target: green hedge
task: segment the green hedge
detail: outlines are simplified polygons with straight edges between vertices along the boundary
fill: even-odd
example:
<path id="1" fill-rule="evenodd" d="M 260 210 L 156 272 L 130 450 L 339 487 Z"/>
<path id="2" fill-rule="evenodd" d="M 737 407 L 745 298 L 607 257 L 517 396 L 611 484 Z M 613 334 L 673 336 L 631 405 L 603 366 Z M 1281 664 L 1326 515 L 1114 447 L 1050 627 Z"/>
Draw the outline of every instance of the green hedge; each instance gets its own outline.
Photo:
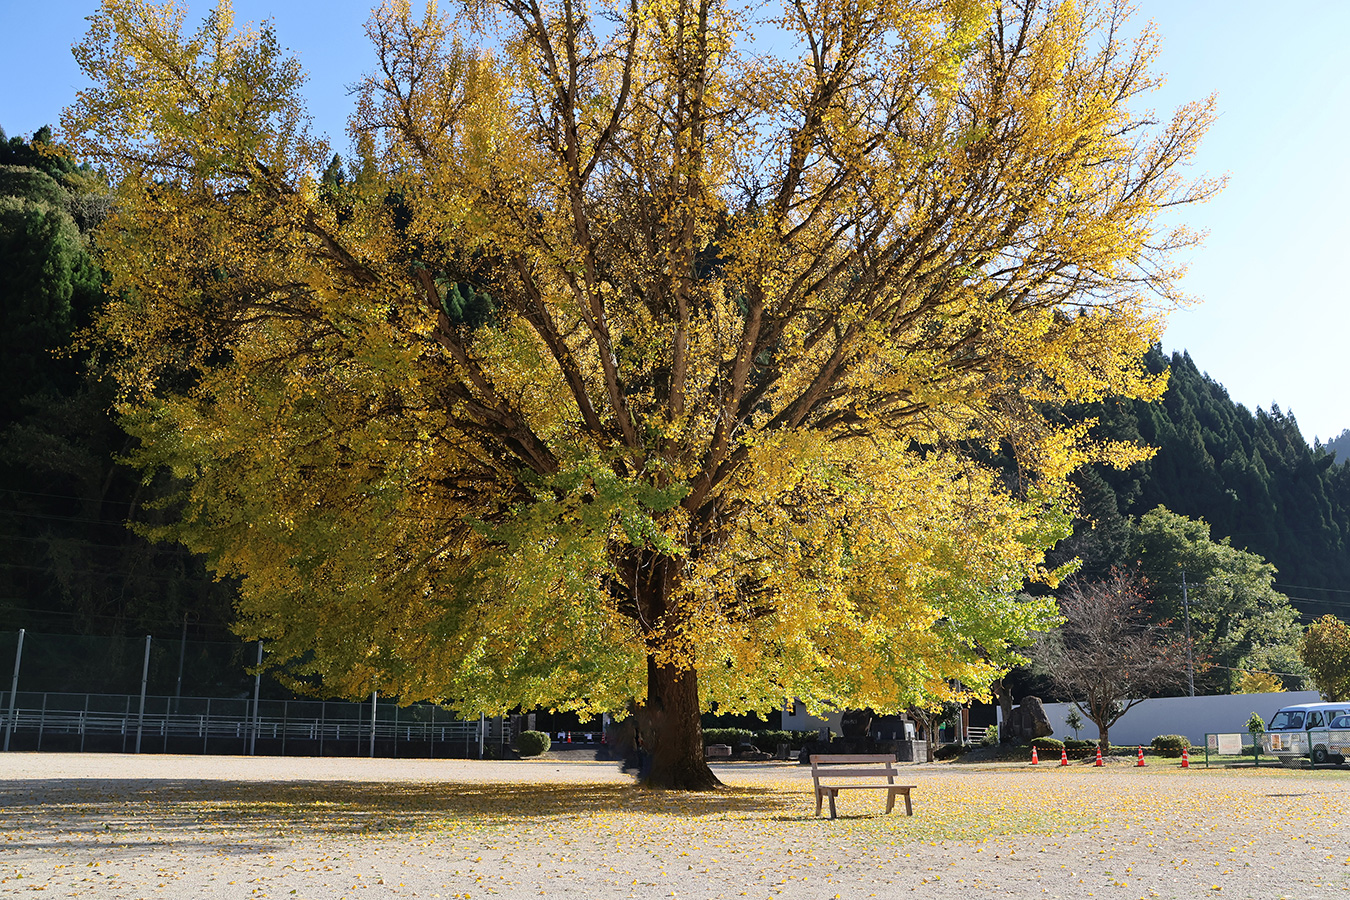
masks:
<path id="1" fill-rule="evenodd" d="M 708 728 L 703 730 L 703 738 L 705 747 L 712 744 L 723 744 L 731 746 L 733 751 L 747 743 L 764 752 L 775 753 L 779 744 L 788 743 L 793 750 L 800 750 L 804 744 L 818 739 L 818 731 L 794 731 L 772 730 L 754 731 L 736 728 Z"/>
<path id="2" fill-rule="evenodd" d="M 731 746 L 734 750 L 741 745 L 750 743 L 754 733 L 748 729 L 730 728 L 711 728 L 702 730 L 705 747 L 712 744 L 725 744 Z"/>
<path id="3" fill-rule="evenodd" d="M 549 750 L 551 743 L 549 735 L 543 732 L 526 730 L 520 733 L 516 740 L 516 748 L 523 757 L 537 756 Z"/>
<path id="4" fill-rule="evenodd" d="M 1180 757 L 1183 749 L 1189 750 L 1192 745 L 1188 738 L 1182 735 L 1171 734 L 1155 736 L 1151 744 L 1153 750 L 1162 756 L 1171 757 Z"/>
<path id="5" fill-rule="evenodd" d="M 1065 742 L 1051 737 L 1038 737 L 1031 740 L 1031 746 L 1035 747 L 1039 752 L 1044 752 L 1048 750 L 1056 752 L 1065 749 Z"/>

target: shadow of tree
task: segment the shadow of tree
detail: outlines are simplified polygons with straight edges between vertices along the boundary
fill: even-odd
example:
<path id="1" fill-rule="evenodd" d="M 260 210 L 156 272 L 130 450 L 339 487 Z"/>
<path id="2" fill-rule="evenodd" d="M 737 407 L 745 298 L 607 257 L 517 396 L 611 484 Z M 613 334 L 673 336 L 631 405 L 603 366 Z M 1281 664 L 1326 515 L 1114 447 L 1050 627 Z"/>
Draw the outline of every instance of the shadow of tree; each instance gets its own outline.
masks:
<path id="1" fill-rule="evenodd" d="M 240 836 L 298 832 L 336 835 L 409 832 L 458 824 L 500 826 L 544 820 L 605 816 L 618 813 L 702 817 L 745 814 L 791 818 L 790 809 L 806 811 L 801 797 L 759 787 L 731 787 L 708 793 L 686 794 L 653 791 L 636 785 L 598 783 L 513 785 L 472 783 L 272 782 L 119 779 L 85 782 L 35 780 L 0 782 L 0 830 L 22 835 L 21 842 L 31 845 L 55 837 L 66 843 L 77 837 L 119 836 L 124 842 L 157 841 L 167 832 L 231 832 Z"/>

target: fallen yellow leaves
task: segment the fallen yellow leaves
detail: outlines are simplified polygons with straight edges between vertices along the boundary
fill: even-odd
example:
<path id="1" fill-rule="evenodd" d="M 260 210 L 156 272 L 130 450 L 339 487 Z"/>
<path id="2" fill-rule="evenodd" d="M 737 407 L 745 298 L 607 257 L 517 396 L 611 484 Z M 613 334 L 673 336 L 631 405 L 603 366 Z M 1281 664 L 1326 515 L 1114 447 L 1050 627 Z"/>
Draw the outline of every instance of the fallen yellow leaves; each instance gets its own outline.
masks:
<path id="1" fill-rule="evenodd" d="M 1333 771 L 1302 778 L 1297 773 L 1051 772 L 965 767 L 915 768 L 915 817 L 885 816 L 876 798 L 851 797 L 837 821 L 814 817 L 808 778 L 794 767 L 728 768 L 729 789 L 711 794 L 679 795 L 643 790 L 599 766 L 574 769 L 565 783 L 526 782 L 552 773 L 524 766 L 498 766 L 494 771 L 519 772 L 523 783 L 473 782 L 459 768 L 453 781 L 125 781 L 110 789 L 96 782 L 50 782 L 28 795 L 13 782 L 0 781 L 0 826 L 10 858 L 0 873 L 0 895 L 19 888 L 58 886 L 101 897 L 145 896 L 158 886 L 187 895 L 203 884 L 260 896 L 351 897 L 356 890 L 421 897 L 550 895 L 559 884 L 589 884 L 585 896 L 799 897 L 816 900 L 918 889 L 954 897 L 995 888 L 1030 895 L 1110 897 L 1193 896 L 1215 890 L 1246 896 L 1256 884 L 1316 897 L 1350 885 L 1341 824 L 1350 817 L 1350 777 Z"/>

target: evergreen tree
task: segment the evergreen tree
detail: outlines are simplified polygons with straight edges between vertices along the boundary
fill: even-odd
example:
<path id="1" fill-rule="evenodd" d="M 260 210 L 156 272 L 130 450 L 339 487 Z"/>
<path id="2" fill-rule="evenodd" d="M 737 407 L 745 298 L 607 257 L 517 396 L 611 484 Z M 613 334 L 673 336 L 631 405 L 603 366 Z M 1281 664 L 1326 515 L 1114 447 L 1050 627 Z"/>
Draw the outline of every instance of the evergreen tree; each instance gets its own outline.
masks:
<path id="1" fill-rule="evenodd" d="M 108 634 L 176 633 L 185 615 L 218 637 L 229 619 L 234 588 L 208 578 L 200 562 L 181 548 L 145 541 L 126 527 L 129 520 L 151 523 L 165 515 L 155 502 L 166 490 L 162 474 L 146 485 L 138 474 L 116 462 L 133 444 L 111 418 L 112 391 L 85 356 L 69 349 L 75 332 L 88 323 L 102 299 L 102 274 L 90 246 L 89 233 L 103 218 L 108 207 L 105 183 L 87 166 L 77 165 L 44 127 L 30 140 L 0 134 L 0 385 L 0 563 L 0 618 L 6 628 Z"/>

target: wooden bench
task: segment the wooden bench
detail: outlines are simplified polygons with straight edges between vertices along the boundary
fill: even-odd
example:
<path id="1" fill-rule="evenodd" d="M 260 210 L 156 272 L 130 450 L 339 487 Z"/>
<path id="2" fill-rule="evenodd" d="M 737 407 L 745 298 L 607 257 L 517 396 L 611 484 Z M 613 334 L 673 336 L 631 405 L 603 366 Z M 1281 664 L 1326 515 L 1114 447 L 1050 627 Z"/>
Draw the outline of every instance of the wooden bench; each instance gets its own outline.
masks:
<path id="1" fill-rule="evenodd" d="M 887 790 L 886 814 L 894 809 L 896 795 L 904 795 L 906 815 L 913 816 L 910 792 L 915 785 L 895 784 L 895 777 L 898 773 L 895 754 L 844 754 L 830 755 L 814 754 L 810 757 L 816 804 L 815 815 L 820 815 L 823 800 L 828 797 L 831 820 L 837 818 L 836 797 L 840 790 L 857 789 Z M 835 778 L 848 779 L 857 778 L 877 779 L 884 775 L 886 782 L 873 781 L 833 782 Z M 828 779 L 830 783 L 822 783 L 822 779 Z"/>

